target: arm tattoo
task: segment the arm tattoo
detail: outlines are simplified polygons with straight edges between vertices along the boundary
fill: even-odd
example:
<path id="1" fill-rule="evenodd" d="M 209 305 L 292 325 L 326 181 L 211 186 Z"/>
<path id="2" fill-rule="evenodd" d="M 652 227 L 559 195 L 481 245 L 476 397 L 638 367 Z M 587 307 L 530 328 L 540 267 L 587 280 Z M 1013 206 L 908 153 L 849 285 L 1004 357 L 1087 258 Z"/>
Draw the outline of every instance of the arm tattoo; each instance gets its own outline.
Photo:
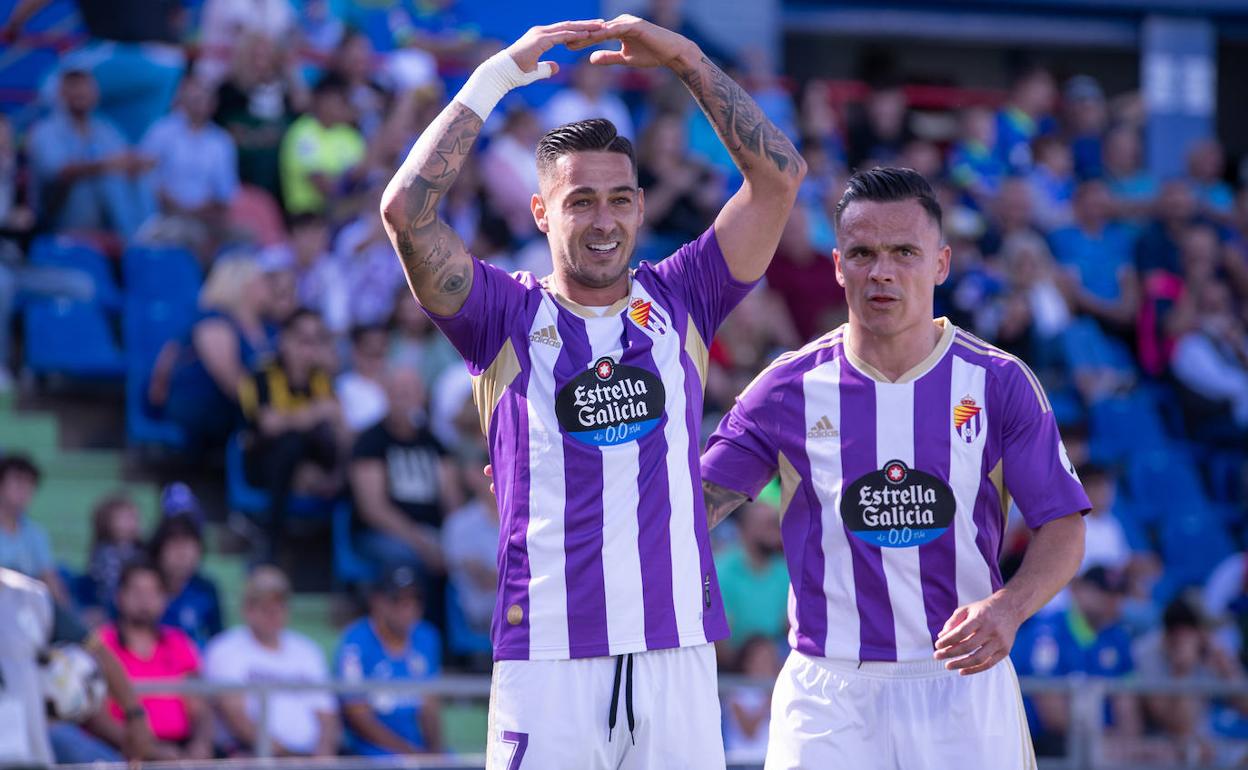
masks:
<path id="1" fill-rule="evenodd" d="M 764 115 L 754 100 L 733 80 L 704 55 L 697 64 L 677 72 L 712 124 L 742 172 L 747 175 L 761 160 L 785 175 L 798 175 L 801 162 L 799 154 L 787 137 Z"/>
<path id="2" fill-rule="evenodd" d="M 426 130 L 433 135 L 423 137 L 398 171 L 387 192 L 388 199 L 399 204 L 387 206 L 387 221 L 393 230 L 394 246 L 413 286 L 438 294 L 454 295 L 466 290 L 471 274 L 471 268 L 451 261 L 464 250 L 452 229 L 438 218 L 438 208 L 443 197 L 453 184 L 482 127 L 482 120 L 468 108 L 453 101 L 439 118 Z"/>
<path id="3" fill-rule="evenodd" d="M 713 528 L 748 499 L 747 496 L 743 494 L 704 480 L 702 484 L 708 523 L 708 528 Z"/>

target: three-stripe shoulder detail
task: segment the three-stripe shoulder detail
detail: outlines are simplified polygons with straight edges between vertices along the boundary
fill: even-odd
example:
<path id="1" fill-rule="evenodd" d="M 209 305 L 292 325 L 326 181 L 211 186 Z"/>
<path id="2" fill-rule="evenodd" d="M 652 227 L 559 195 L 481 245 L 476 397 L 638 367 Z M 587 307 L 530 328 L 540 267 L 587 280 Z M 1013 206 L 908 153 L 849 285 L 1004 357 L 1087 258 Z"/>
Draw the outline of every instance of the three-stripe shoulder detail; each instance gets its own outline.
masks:
<path id="1" fill-rule="evenodd" d="M 955 335 L 954 342 L 977 354 L 1013 363 L 1019 368 L 1033 390 L 1043 413 L 1051 412 L 1052 408 L 1044 389 L 1038 378 L 1028 365 L 1016 356 L 1004 351 L 959 328 Z"/>
<path id="2" fill-rule="evenodd" d="M 840 327 L 813 340 L 800 348 L 782 353 L 768 365 L 745 387 L 737 398 L 739 400 L 745 397 L 755 386 L 776 369 L 824 349 L 830 348 L 842 343 L 844 336 L 844 327 Z"/>

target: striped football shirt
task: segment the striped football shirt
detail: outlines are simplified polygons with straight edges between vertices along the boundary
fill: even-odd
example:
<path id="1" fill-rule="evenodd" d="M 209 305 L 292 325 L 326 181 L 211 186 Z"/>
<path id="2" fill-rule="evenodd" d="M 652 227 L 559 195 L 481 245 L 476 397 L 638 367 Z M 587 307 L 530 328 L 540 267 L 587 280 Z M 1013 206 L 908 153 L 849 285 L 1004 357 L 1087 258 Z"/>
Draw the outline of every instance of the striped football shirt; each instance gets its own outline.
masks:
<path id="1" fill-rule="evenodd" d="M 526 272 L 512 275 L 476 259 L 472 288 L 462 309 L 451 317 L 430 316 L 463 355 L 474 377 L 474 394 L 488 441 L 500 510 L 499 585 L 492 625 L 494 659 L 567 659 L 703 644 L 726 637 L 728 632 L 709 544 L 698 459 L 708 345 L 716 328 L 753 286 L 733 280 L 712 229 L 655 266 L 644 263 L 630 274 L 628 295 L 603 312 L 575 304 Z"/>
<path id="2" fill-rule="evenodd" d="M 941 337 L 932 355 L 894 382 L 855 356 L 845 344 L 847 325 L 777 359 L 746 389 L 710 439 L 702 464 L 703 479 L 753 497 L 778 472 L 781 482 L 781 530 L 790 578 L 790 645 L 806 654 L 846 660 L 899 661 L 930 659 L 938 633 L 958 606 L 985 598 L 1003 585 L 998 562 L 1011 494 L 1030 528 L 1091 507 L 1065 452 L 1049 402 L 1033 372 L 1018 359 L 940 319 Z"/>

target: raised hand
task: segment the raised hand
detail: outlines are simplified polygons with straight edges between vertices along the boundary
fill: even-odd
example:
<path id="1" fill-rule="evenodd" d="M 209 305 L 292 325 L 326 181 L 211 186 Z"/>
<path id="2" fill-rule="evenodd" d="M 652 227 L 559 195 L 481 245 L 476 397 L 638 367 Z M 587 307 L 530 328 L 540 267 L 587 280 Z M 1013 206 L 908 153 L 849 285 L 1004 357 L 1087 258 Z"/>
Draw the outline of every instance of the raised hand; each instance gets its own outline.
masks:
<path id="1" fill-rule="evenodd" d="M 566 47 L 576 50 L 610 40 L 620 40 L 621 48 L 617 50 L 594 51 L 590 57 L 590 63 L 598 65 L 615 65 L 620 64 L 638 67 L 672 66 L 681 54 L 690 53 L 694 47 L 688 39 L 674 32 L 634 16 L 625 14 L 602 24 L 601 29 L 591 32 L 587 39 L 570 42 Z"/>
<path id="2" fill-rule="evenodd" d="M 553 62 L 541 62 L 540 57 L 556 45 L 563 45 L 574 49 L 585 46 L 579 44 L 591 39 L 591 35 L 600 33 L 604 25 L 603 19 L 596 20 L 567 21 L 545 26 L 536 26 L 530 29 L 514 43 L 505 49 L 508 54 L 525 73 L 532 72 L 538 69 L 539 65 L 548 70 L 541 75 L 547 77 L 558 72 L 558 65 Z"/>

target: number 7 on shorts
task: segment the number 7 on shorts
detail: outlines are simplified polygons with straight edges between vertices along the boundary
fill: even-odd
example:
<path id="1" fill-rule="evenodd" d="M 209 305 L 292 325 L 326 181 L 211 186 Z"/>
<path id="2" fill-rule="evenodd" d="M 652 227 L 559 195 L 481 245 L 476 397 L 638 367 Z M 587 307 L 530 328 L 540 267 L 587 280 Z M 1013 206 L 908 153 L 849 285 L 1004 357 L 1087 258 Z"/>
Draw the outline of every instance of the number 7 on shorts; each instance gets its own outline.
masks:
<path id="1" fill-rule="evenodd" d="M 520 770 L 521 765 L 527 748 L 529 737 L 527 733 L 507 731 L 503 731 L 502 736 L 503 743 L 510 744 L 514 747 L 510 761 L 506 764 L 506 770 Z"/>

